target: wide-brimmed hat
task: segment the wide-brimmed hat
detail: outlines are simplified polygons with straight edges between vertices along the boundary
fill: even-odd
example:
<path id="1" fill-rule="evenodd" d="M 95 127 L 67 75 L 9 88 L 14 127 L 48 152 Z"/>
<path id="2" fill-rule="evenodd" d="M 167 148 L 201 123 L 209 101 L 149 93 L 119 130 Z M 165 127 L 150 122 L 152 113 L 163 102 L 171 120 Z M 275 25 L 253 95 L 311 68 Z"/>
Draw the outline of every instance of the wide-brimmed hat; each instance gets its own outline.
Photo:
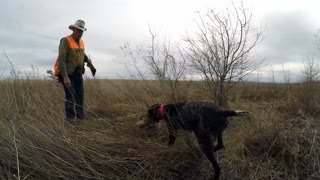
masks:
<path id="1" fill-rule="evenodd" d="M 70 24 L 69 29 L 73 30 L 71 29 L 76 28 L 82 31 L 86 31 L 87 29 L 85 27 L 85 22 L 82 20 L 78 20 L 75 22 L 76 23 L 71 25 Z"/>

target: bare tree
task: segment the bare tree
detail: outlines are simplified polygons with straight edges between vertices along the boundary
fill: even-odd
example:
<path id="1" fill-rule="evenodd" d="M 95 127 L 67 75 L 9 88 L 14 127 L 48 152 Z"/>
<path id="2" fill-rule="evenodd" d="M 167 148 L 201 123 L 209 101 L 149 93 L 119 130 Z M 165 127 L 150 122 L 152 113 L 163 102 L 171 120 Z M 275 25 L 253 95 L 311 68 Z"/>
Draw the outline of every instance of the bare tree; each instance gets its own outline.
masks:
<path id="1" fill-rule="evenodd" d="M 305 61 L 304 66 L 301 72 L 302 78 L 304 82 L 311 82 L 319 80 L 320 76 L 320 66 L 317 62 L 316 64 L 314 58 L 307 58 Z"/>
<path id="2" fill-rule="evenodd" d="M 166 41 L 161 45 L 158 43 L 156 34 L 149 29 L 151 39 L 151 43 L 148 49 L 147 54 L 144 58 L 145 61 L 148 65 L 153 75 L 155 75 L 158 80 L 160 80 L 161 87 L 165 89 L 168 97 L 174 102 L 179 101 L 181 95 L 180 88 L 181 82 L 179 82 L 184 74 L 186 61 L 184 59 L 180 49 L 176 47 L 176 51 L 172 50 L 171 43 L 170 41 Z"/>
<path id="3" fill-rule="evenodd" d="M 143 85 L 147 91 L 152 89 L 147 82 L 147 80 L 154 79 L 159 80 L 160 88 L 165 95 L 168 99 L 168 101 L 177 102 L 186 99 L 183 99 L 185 95 L 181 87 L 184 82 L 180 81 L 183 77 L 185 70 L 185 66 L 186 62 L 179 47 L 171 47 L 173 43 L 165 39 L 161 41 L 156 33 L 149 27 L 150 41 L 147 43 L 140 46 L 133 51 L 127 43 L 122 49 L 126 52 L 127 57 L 129 57 L 129 63 L 125 63 L 126 66 L 131 65 L 136 73 L 130 73 L 130 69 L 126 68 L 131 75 L 133 74 L 137 74 L 138 79 L 143 80 Z"/>
<path id="4" fill-rule="evenodd" d="M 187 35 L 185 40 L 187 44 L 185 51 L 191 63 L 192 68 L 202 75 L 205 79 L 211 95 L 214 100 L 219 106 L 227 106 L 227 101 L 226 97 L 230 89 L 247 75 L 261 66 L 262 60 L 259 61 L 255 60 L 253 56 L 250 56 L 250 52 L 258 45 L 262 38 L 260 31 L 251 28 L 252 13 L 247 10 L 243 6 L 237 7 L 233 4 L 232 9 L 221 12 L 218 12 L 210 9 L 206 15 L 202 15 L 198 12 L 199 19 L 194 21 L 196 22 L 198 33 L 194 36 Z"/>

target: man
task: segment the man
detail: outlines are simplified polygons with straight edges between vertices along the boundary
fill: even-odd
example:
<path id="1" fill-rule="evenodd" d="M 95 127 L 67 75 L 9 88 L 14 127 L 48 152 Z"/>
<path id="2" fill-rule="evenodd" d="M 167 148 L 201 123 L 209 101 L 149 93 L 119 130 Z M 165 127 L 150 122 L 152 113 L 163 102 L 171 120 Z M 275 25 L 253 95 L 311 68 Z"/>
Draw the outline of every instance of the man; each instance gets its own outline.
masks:
<path id="1" fill-rule="evenodd" d="M 83 34 L 83 32 L 87 30 L 85 27 L 85 22 L 82 20 L 77 20 L 75 23 L 69 26 L 69 29 L 74 32 L 70 35 L 65 37 L 60 40 L 58 61 L 58 65 L 60 73 L 59 78 L 64 87 L 65 95 L 65 105 L 66 119 L 68 123 L 72 124 L 75 117 L 82 120 L 84 119 L 84 111 L 83 107 L 84 97 L 84 92 L 83 79 L 82 75 L 84 72 L 84 62 L 91 64 L 91 60 L 85 55 L 84 50 L 84 44 L 81 38 Z"/>

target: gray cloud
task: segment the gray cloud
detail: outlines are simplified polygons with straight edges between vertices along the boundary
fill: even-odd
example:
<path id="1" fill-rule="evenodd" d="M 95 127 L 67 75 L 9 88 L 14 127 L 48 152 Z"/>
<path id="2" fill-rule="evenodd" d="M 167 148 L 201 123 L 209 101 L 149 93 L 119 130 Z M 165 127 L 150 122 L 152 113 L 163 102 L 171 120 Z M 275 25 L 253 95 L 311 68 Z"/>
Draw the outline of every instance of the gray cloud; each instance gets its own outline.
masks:
<path id="1" fill-rule="evenodd" d="M 318 53 L 313 43 L 314 41 L 314 35 L 319 27 L 315 27 L 315 23 L 311 21 L 311 18 L 307 14 L 302 12 L 296 11 L 297 12 L 285 13 L 277 13 L 267 14 L 262 22 L 262 23 L 266 25 L 263 30 L 266 36 L 260 47 L 259 53 L 266 58 L 266 62 L 272 64 L 279 64 L 297 62 L 302 62 L 302 60 L 309 56 L 312 56 Z"/>
<path id="2" fill-rule="evenodd" d="M 68 28 L 69 25 L 74 23 L 77 19 L 81 19 L 85 20 L 88 31 L 84 34 L 83 38 L 85 42 L 86 50 L 92 57 L 98 69 L 97 76 L 101 72 L 101 76 L 108 77 L 112 74 L 121 72 L 121 66 L 112 60 L 122 54 L 120 47 L 126 42 L 135 42 L 144 35 L 140 30 L 142 22 L 138 22 L 133 19 L 135 17 L 134 4 L 129 1 L 120 0 L 114 1 L 99 1 L 73 0 L 63 1 L 65 0 L 57 0 L 53 2 L 38 0 L 25 1 L 23 0 L 5 0 L 1 2 L 0 11 L 1 22 L 0 29 L 0 50 L 6 52 L 16 69 L 24 70 L 29 68 L 33 65 L 44 71 L 48 69 L 52 69 L 54 61 L 58 53 L 59 39 L 72 33 Z M 0 71 L 6 69 L 9 74 L 10 65 L 2 53 L 0 53 Z"/>
<path id="3" fill-rule="evenodd" d="M 67 27 L 78 19 L 84 19 L 88 30 L 83 37 L 86 47 L 86 52 L 90 54 L 98 69 L 98 76 L 110 78 L 116 78 L 125 71 L 121 64 L 117 63 L 113 60 L 124 55 L 120 48 L 126 41 L 133 45 L 145 40 L 148 36 L 148 24 L 159 26 L 164 25 L 173 26 L 182 22 L 182 19 L 172 17 L 177 22 L 170 22 L 170 17 L 167 12 L 171 7 L 160 11 L 156 11 L 157 7 L 148 1 L 142 2 L 123 0 L 97 1 L 75 0 L 58 0 L 54 1 L 32 0 L 28 1 L 22 0 L 2 0 L 0 8 L 0 73 L 4 70 L 8 72 L 10 65 L 1 53 L 5 51 L 16 68 L 21 70 L 30 69 L 31 65 L 38 67 L 40 71 L 44 72 L 48 69 L 52 69 L 53 64 L 58 52 L 59 39 L 72 33 Z M 259 56 L 266 59 L 265 63 L 275 65 L 290 63 L 299 63 L 307 57 L 318 53 L 313 44 L 315 31 L 320 28 L 320 24 L 316 20 L 320 19 L 311 15 L 315 15 L 305 11 L 300 10 L 283 13 L 273 12 L 265 15 L 261 22 L 262 29 L 266 36 L 264 40 L 257 48 L 257 52 Z M 148 16 L 161 11 L 166 19 L 160 22 L 156 21 L 149 22 Z M 182 9 L 177 9 L 175 14 L 185 18 L 190 16 L 182 16 L 185 10 L 180 7 Z M 181 36 L 188 27 L 183 27 L 180 33 Z M 190 14 L 194 14 L 194 9 L 189 7 Z M 150 6 L 142 8 L 143 3 L 149 4 Z M 159 5 L 166 2 L 158 1 Z M 192 24 L 186 24 L 191 28 Z"/>

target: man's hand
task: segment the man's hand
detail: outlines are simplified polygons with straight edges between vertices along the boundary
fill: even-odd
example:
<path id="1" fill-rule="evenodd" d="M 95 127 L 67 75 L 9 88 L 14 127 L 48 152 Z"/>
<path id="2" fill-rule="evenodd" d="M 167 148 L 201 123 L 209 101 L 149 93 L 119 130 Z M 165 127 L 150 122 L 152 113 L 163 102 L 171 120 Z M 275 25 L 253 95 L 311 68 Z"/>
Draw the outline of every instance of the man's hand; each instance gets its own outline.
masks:
<path id="1" fill-rule="evenodd" d="M 64 76 L 63 78 L 63 82 L 65 86 L 65 87 L 69 88 L 71 86 L 71 82 L 68 76 Z"/>

